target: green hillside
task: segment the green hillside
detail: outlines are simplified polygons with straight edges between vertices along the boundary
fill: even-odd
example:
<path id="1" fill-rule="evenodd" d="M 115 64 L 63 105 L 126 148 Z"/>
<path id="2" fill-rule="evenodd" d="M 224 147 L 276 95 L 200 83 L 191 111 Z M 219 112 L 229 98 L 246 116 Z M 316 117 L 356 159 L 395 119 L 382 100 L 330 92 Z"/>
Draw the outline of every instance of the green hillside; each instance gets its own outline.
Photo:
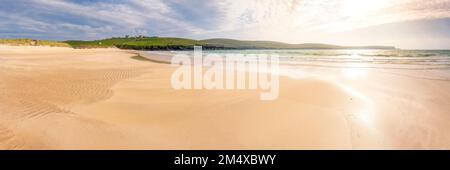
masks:
<path id="1" fill-rule="evenodd" d="M 60 42 L 40 40 L 24 39 L 0 39 L 0 44 L 21 45 L 50 46 L 54 46 L 78 48 L 105 48 L 114 47 L 122 49 L 147 50 L 188 50 L 193 49 L 194 46 L 203 46 L 204 49 L 209 50 L 234 49 L 394 49 L 394 47 L 384 46 L 341 46 L 325 44 L 316 44 L 312 43 L 300 44 L 291 44 L 272 41 L 245 41 L 229 39 L 217 39 L 197 40 L 181 38 L 163 37 L 144 37 L 113 38 L 90 41 L 84 41 L 72 40 Z"/>
<path id="2" fill-rule="evenodd" d="M 361 48 L 384 49 L 392 49 L 395 47 L 379 46 L 340 46 L 324 44 L 316 44 L 312 43 L 300 44 L 292 44 L 270 41 L 245 41 L 229 39 L 217 39 L 197 40 L 180 38 L 162 37 L 132 37 L 130 38 L 114 38 L 92 41 L 64 41 L 74 48 L 91 48 L 114 47 L 124 49 L 147 50 L 186 50 L 193 49 L 193 46 L 203 46 L 203 48 L 212 50 L 217 49 L 350 49 Z"/>
<path id="3" fill-rule="evenodd" d="M 200 41 L 189 39 L 178 38 L 162 37 L 164 38 L 156 37 L 133 37 L 129 38 L 113 38 L 100 40 L 90 41 L 64 41 L 74 48 L 100 48 L 115 47 L 124 49 L 147 50 L 176 50 L 191 49 L 197 45 L 205 45 Z"/>
<path id="4" fill-rule="evenodd" d="M 66 43 L 53 41 L 41 40 L 23 39 L 0 39 L 0 44 L 18 46 L 42 46 L 61 47 L 70 47 L 70 45 Z"/>

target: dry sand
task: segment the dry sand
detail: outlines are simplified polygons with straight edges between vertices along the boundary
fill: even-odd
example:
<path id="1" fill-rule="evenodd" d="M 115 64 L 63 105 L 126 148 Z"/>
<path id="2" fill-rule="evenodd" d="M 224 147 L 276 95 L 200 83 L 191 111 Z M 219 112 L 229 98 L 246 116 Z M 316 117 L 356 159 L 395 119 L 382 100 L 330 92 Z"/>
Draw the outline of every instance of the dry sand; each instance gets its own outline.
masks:
<path id="1" fill-rule="evenodd" d="M 450 86 L 449 81 L 422 79 L 386 71 L 370 71 L 363 77 L 347 79 L 338 75 L 330 77 L 331 73 L 315 71 L 308 76 L 300 78 L 280 77 L 280 97 L 273 101 L 260 101 L 258 90 L 174 90 L 170 84 L 170 77 L 175 68 L 167 64 L 136 60 L 131 58 L 134 52 L 115 49 L 77 49 L 49 47 L 22 47 L 0 46 L 0 149 L 398 149 L 424 149 L 429 148 L 450 149 Z"/>

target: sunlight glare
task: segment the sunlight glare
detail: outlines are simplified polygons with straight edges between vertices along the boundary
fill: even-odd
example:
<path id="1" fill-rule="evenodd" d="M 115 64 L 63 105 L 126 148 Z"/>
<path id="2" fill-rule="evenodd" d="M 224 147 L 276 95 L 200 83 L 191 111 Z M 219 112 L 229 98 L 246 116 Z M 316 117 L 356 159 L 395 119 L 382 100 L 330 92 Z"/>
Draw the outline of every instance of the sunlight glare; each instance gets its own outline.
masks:
<path id="1" fill-rule="evenodd" d="M 340 10 L 343 15 L 343 16 L 354 17 L 362 16 L 369 13 L 379 10 L 386 7 L 387 4 L 385 0 L 346 0 L 342 2 Z"/>

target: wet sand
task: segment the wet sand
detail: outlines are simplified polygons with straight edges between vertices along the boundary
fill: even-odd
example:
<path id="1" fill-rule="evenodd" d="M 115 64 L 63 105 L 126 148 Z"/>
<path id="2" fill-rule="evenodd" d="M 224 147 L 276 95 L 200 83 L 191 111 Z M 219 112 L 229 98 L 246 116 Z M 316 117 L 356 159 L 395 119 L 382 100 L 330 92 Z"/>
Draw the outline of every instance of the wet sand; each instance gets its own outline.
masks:
<path id="1" fill-rule="evenodd" d="M 280 94 L 278 100 L 268 101 L 259 100 L 259 90 L 174 90 L 170 84 L 171 73 L 177 68 L 167 64 L 133 59 L 134 52 L 115 49 L 80 49 L 41 47 L 22 47 L 0 46 L 0 149 L 430 149 L 450 149 L 450 112 L 450 84 L 447 80 L 424 79 L 416 76 L 423 74 L 438 74 L 432 72 L 422 73 L 418 71 L 364 69 L 364 74 L 348 74 L 345 70 L 321 69 L 313 67 L 301 68 L 301 76 L 281 76 L 280 81 Z"/>

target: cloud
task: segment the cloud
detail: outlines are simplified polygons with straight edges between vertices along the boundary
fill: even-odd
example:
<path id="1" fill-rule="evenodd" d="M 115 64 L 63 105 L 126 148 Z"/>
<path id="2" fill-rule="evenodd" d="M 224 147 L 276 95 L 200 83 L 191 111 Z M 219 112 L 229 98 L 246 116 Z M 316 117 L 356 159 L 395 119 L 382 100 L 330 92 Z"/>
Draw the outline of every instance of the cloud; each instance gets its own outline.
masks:
<path id="1" fill-rule="evenodd" d="M 273 40 L 294 43 L 316 42 L 341 43 L 352 45 L 356 45 L 361 42 L 370 43 L 379 43 L 382 41 L 373 41 L 369 40 L 349 42 L 339 41 L 334 37 L 346 38 L 338 35 L 351 32 L 359 29 L 392 23 L 398 23 L 408 21 L 441 19 L 450 18 L 450 5 L 448 0 L 432 0 L 428 1 L 412 0 L 379 0 L 375 1 L 369 0 L 274 0 L 244 1 L 223 0 L 217 10 L 223 12 L 222 17 L 218 22 L 221 28 L 197 37 L 201 38 L 224 37 L 243 39 L 260 40 Z M 392 44 L 397 46 L 404 47 L 417 48 L 417 43 L 412 46 L 398 44 Z M 403 41 L 390 41 L 387 33 L 384 37 L 389 42 L 405 42 Z M 427 31 L 432 33 L 435 28 L 429 27 Z M 417 24 L 426 24 L 430 22 L 414 22 Z M 429 39 L 433 39 L 434 35 L 430 35 Z M 415 36 L 413 33 L 408 36 Z M 427 44 L 421 44 L 425 47 Z"/>
<path id="2" fill-rule="evenodd" d="M 82 0 L 78 1 L 70 0 L 3 0 L 0 11 L 0 37 L 20 37 L 21 31 L 25 37 L 32 35 L 39 38 L 74 39 L 93 39 L 136 34 L 145 34 L 163 36 L 177 36 L 200 39 L 216 37 L 247 39 L 268 39 L 294 43 L 307 42 L 319 42 L 326 41 L 322 35 L 335 34 L 383 24 L 415 20 L 450 18 L 450 0 L 379 0 L 375 1 L 371 0 L 247 0 L 243 1 L 231 0 L 93 0 Z"/>
<path id="3" fill-rule="evenodd" d="M 61 39 L 69 37 L 83 39 L 92 39 L 117 35 L 150 33 L 161 35 L 179 35 L 194 34 L 203 32 L 202 25 L 191 24 L 188 20 L 179 19 L 178 11 L 174 11 L 168 4 L 158 0 L 103 1 L 92 1 L 80 2 L 57 0 L 20 0 L 17 2 L 6 0 L 5 5 L 0 8 L 3 11 L 0 17 L 4 18 L 0 23 L 9 26 L 9 30 L 4 30 L 0 32 L 0 36 L 5 37 L 9 37 L 8 32 L 18 29 L 22 31 L 27 32 L 26 36 L 34 33 L 38 38 L 40 34 L 44 38 L 46 38 L 41 30 L 47 30 L 49 34 L 61 33 Z M 28 12 L 19 12 L 21 11 L 30 11 Z M 71 34 L 66 33 L 71 32 Z"/>

